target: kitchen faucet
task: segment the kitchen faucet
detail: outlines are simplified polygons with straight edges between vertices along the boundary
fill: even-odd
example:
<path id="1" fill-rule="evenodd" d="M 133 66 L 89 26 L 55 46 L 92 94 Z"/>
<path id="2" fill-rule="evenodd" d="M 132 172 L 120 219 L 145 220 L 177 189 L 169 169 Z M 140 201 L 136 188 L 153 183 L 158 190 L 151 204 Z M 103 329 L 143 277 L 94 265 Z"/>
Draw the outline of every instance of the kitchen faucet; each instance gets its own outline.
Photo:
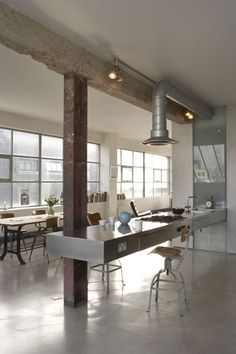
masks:
<path id="1" fill-rule="evenodd" d="M 188 214 L 190 211 L 191 207 L 190 203 L 190 199 L 199 199 L 197 197 L 193 195 L 194 196 L 188 196 L 187 200 L 187 204 L 185 205 L 185 209 L 186 207 Z"/>

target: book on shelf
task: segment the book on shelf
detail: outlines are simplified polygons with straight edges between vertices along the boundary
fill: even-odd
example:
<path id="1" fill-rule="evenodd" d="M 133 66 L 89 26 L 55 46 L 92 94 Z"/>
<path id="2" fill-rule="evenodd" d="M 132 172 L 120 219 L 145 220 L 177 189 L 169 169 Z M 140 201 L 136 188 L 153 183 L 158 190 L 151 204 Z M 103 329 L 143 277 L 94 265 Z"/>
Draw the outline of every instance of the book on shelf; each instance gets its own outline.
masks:
<path id="1" fill-rule="evenodd" d="M 117 200 L 125 200 L 126 198 L 125 193 L 118 193 L 117 196 Z"/>
<path id="2" fill-rule="evenodd" d="M 107 192 L 98 192 L 94 193 L 88 194 L 87 199 L 88 203 L 105 202 L 107 199 Z"/>

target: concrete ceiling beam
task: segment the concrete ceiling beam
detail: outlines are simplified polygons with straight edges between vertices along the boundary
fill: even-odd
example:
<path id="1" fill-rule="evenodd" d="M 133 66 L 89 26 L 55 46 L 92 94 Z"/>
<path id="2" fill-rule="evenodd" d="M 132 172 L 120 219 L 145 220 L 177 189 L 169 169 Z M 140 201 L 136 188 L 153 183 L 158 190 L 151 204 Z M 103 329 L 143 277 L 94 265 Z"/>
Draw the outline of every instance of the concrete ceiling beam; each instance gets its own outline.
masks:
<path id="1" fill-rule="evenodd" d="M 33 59 L 45 64 L 51 70 L 63 75 L 70 72 L 74 72 L 88 79 L 89 85 L 130 103 L 138 106 L 146 110 L 151 111 L 152 97 L 152 87 L 144 83 L 126 72 L 122 71 L 123 83 L 113 82 L 107 77 L 108 71 L 112 68 L 112 64 L 105 61 L 67 39 L 54 32 L 21 13 L 0 2 L 0 43 L 7 47 L 12 49 L 21 54 L 30 55 Z"/>

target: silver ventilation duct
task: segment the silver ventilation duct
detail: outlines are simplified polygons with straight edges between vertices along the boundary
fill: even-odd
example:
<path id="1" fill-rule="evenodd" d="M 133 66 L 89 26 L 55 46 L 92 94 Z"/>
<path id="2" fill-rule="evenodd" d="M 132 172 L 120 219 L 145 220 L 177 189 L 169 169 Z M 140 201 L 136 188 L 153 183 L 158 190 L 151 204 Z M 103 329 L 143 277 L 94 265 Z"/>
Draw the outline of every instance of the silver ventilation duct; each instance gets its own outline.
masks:
<path id="1" fill-rule="evenodd" d="M 174 140 L 169 138 L 168 134 L 168 130 L 166 128 L 166 112 L 167 98 L 173 101 L 189 110 L 194 113 L 201 118 L 206 119 L 210 119 L 213 113 L 205 104 L 183 89 L 174 84 L 167 81 L 160 81 L 153 90 L 153 107 L 152 124 L 151 137 L 143 142 L 143 144 L 150 145 L 162 145 L 173 144 L 178 143 Z"/>

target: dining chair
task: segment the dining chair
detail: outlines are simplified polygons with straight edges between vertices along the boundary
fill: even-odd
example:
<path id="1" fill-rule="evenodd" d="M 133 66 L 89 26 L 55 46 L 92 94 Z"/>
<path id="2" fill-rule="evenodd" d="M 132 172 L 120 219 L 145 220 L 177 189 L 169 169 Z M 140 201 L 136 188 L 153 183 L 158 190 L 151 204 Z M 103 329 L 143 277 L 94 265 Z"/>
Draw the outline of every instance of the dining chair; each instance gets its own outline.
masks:
<path id="1" fill-rule="evenodd" d="M 14 228 L 12 229 L 7 228 L 7 236 L 8 234 L 11 249 L 13 249 L 14 245 L 15 238 L 17 234 L 18 230 Z M 3 212 L 5 213 L 1 213 L 0 216 L 2 219 L 9 218 L 14 218 L 15 216 L 15 214 L 11 212 Z M 26 254 L 27 252 L 27 250 L 24 235 L 23 233 L 26 231 L 22 230 L 21 231 L 21 237 Z M 4 226 L 2 226 L 2 231 L 4 231 Z M 11 256 L 12 258 L 12 255 Z"/>
<path id="2" fill-rule="evenodd" d="M 33 211 L 32 210 L 32 215 L 38 216 L 36 215 L 42 215 L 46 214 L 46 211 L 43 209 L 37 209 Z M 35 227 L 38 228 L 38 231 L 42 231 L 40 230 L 42 229 L 46 230 L 46 226 L 42 226 L 41 223 L 37 223 L 36 222 Z"/>
<path id="3" fill-rule="evenodd" d="M 172 261 L 175 260 L 179 261 L 183 260 L 184 255 L 186 252 L 186 246 L 185 251 L 181 255 L 181 249 L 170 247 L 158 246 L 149 253 L 158 254 L 164 258 L 164 268 L 159 271 L 153 278 L 151 282 L 149 297 L 148 307 L 147 312 L 150 311 L 152 295 L 152 291 L 155 290 L 155 302 L 158 303 L 159 291 L 176 291 L 177 295 L 179 316 L 180 315 L 182 318 L 183 314 L 181 303 L 181 292 L 183 292 L 185 305 L 187 302 L 184 279 L 182 274 L 176 269 L 172 269 Z M 180 238 L 181 242 L 186 242 L 187 246 L 188 244 L 190 226 L 187 224 L 180 227 L 176 230 L 180 233 Z M 171 284 L 173 284 L 173 287 L 160 287 L 159 284 L 161 282 Z M 165 272 L 168 278 L 161 279 L 161 275 L 164 274 Z"/>
<path id="4" fill-rule="evenodd" d="M 89 267 L 89 271 L 90 270 L 96 271 L 102 273 L 102 281 L 104 281 L 104 277 L 106 274 L 107 288 L 107 292 L 109 295 L 110 289 L 110 279 L 109 275 L 113 272 L 119 270 L 121 271 L 121 281 L 123 286 L 125 285 L 124 283 L 123 276 L 123 272 L 121 263 L 119 259 L 117 259 L 117 260 L 119 264 L 110 263 L 98 264 Z M 99 225 L 99 220 L 101 220 L 101 216 L 99 212 L 95 212 L 97 213 L 87 213 L 87 217 L 88 223 L 90 226 L 95 225 Z"/>
<path id="5" fill-rule="evenodd" d="M 41 248 L 43 248 L 43 255 L 45 255 L 46 247 L 46 237 L 48 233 L 57 231 L 58 219 L 57 217 L 51 217 L 47 219 L 45 223 L 46 224 L 45 229 L 38 231 L 37 230 L 34 234 L 34 238 L 32 243 L 31 250 L 29 258 L 30 261 L 31 259 L 32 254 L 34 250 L 34 249 Z M 41 238 L 42 240 L 42 242 L 36 243 L 36 240 Z M 49 264 L 49 257 L 47 252 L 47 256 L 48 262 Z"/>

